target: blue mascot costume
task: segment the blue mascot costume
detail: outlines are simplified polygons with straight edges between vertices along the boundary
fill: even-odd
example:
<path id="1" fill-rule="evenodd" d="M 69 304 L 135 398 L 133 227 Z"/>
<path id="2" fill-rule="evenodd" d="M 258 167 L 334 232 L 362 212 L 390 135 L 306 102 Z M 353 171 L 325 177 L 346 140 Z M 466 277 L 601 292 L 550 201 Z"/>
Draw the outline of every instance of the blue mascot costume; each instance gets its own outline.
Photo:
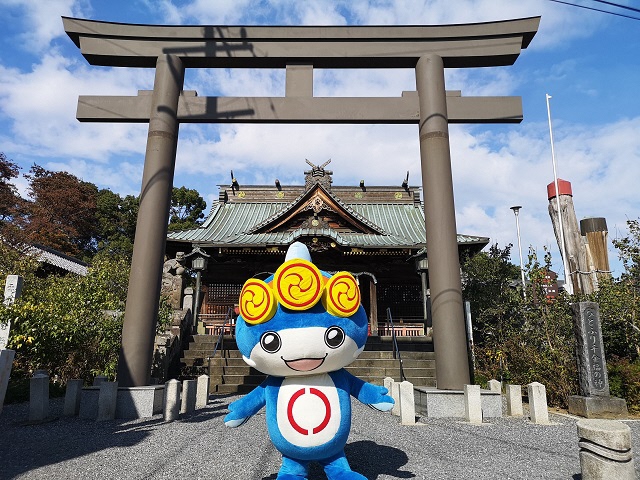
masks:
<path id="1" fill-rule="evenodd" d="M 250 279 L 244 284 L 240 297 L 240 314 L 236 327 L 236 340 L 245 362 L 268 376 L 264 382 L 248 394 L 229 405 L 230 413 L 223 419 L 228 427 L 239 427 L 266 405 L 266 425 L 273 444 L 282 453 L 282 465 L 276 478 L 282 480 L 307 479 L 309 462 L 316 461 L 322 465 L 329 480 L 367 479 L 362 475 L 352 471 L 344 454 L 344 449 L 351 427 L 351 394 L 361 402 L 381 411 L 390 411 L 394 402 L 386 388 L 367 383 L 344 370 L 363 350 L 368 334 L 367 316 L 360 302 L 360 292 L 354 277 L 346 271 L 331 275 L 321 271 L 312 263 L 306 246 L 297 242 L 290 246 L 284 263 L 267 280 Z"/>

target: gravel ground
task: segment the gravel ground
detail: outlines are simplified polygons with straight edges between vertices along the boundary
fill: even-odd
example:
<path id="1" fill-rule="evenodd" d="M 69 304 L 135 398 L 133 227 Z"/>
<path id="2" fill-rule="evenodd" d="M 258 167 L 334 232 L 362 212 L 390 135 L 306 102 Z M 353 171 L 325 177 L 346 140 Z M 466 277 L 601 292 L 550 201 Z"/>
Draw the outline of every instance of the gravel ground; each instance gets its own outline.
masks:
<path id="1" fill-rule="evenodd" d="M 208 406 L 175 422 L 164 423 L 161 416 L 141 420 L 96 422 L 61 416 L 62 399 L 51 400 L 52 419 L 36 425 L 27 424 L 28 404 L 6 405 L 0 417 L 0 479 L 220 479 L 275 480 L 281 457 L 272 446 L 267 435 L 263 411 L 236 430 L 225 427 L 222 421 L 228 403 L 238 397 L 213 397 Z M 352 467 L 370 479 L 474 479 L 486 477 L 508 479 L 580 479 L 575 417 L 551 414 L 552 426 L 531 425 L 527 418 L 497 418 L 478 426 L 451 419 L 421 419 L 417 426 L 400 426 L 397 417 L 373 411 L 354 400 L 353 423 L 346 453 Z M 640 476 L 640 421 L 627 421 L 632 430 L 636 470 Z M 309 479 L 326 479 L 321 469 L 313 466 Z"/>

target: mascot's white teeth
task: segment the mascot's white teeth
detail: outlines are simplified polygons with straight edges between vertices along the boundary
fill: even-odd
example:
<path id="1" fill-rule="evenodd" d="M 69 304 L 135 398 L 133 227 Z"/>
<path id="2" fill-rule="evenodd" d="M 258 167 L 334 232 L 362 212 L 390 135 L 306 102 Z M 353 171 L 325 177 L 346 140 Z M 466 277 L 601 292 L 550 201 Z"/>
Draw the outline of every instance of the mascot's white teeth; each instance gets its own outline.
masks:
<path id="1" fill-rule="evenodd" d="M 325 353 L 325 356 L 321 358 L 304 358 L 293 360 L 285 360 L 282 356 L 281 358 L 290 369 L 297 371 L 311 371 L 316 369 L 320 367 L 323 363 L 327 356 Z"/>

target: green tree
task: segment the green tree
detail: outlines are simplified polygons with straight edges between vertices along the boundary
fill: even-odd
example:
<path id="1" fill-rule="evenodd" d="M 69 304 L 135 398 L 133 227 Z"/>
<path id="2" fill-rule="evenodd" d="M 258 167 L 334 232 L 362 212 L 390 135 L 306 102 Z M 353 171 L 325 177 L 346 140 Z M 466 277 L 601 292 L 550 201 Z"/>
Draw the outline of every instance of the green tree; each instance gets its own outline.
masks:
<path id="1" fill-rule="evenodd" d="M 16 187 L 10 182 L 19 175 L 19 166 L 15 163 L 8 159 L 4 153 L 0 152 L 0 222 L 4 223 L 11 220 L 16 210 L 16 208 L 19 198 Z"/>
<path id="2" fill-rule="evenodd" d="M 599 290 L 590 298 L 600 304 L 602 328 L 606 351 L 608 356 L 627 357 L 633 360 L 640 356 L 640 221 L 636 220 L 627 220 L 628 235 L 619 239 L 613 240 L 613 244 L 617 248 L 625 270 L 618 279 L 610 278 L 600 282 Z"/>
<path id="3" fill-rule="evenodd" d="M 635 289 L 640 288 L 640 219 L 627 220 L 627 226 L 629 230 L 629 234 L 625 237 L 613 241 L 614 246 L 619 250 L 619 255 L 624 265 L 625 271 L 621 277 L 621 279 L 629 281 Z"/>
<path id="4" fill-rule="evenodd" d="M 538 260 L 536 252 L 531 249 L 526 269 L 530 281 L 526 288 L 526 299 L 519 284 L 520 270 L 510 262 L 511 244 L 502 249 L 493 244 L 489 250 L 466 260 L 463 264 L 464 278 L 464 297 L 471 302 L 476 348 L 476 378 L 481 382 L 493 378 L 523 385 L 536 381 L 545 383 L 550 404 L 564 406 L 567 396 L 576 392 L 577 383 L 571 313 L 568 299 L 564 294 L 555 300 L 547 299 L 542 287 L 550 267 L 551 258 L 547 251 L 542 264 Z"/>
<path id="5" fill-rule="evenodd" d="M 180 230 L 194 228 L 200 225 L 204 216 L 204 211 L 206 207 L 206 203 L 196 189 L 188 189 L 184 186 L 179 188 L 174 187 L 172 193 L 169 224 L 169 230 Z"/>
<path id="6" fill-rule="evenodd" d="M 464 299 L 470 302 L 473 320 L 474 340 L 477 344 L 495 347 L 502 344 L 517 322 L 518 310 L 520 306 L 521 290 L 514 287 L 520 274 L 519 268 L 509 262 L 512 245 L 508 245 L 502 249 L 496 244 L 492 244 L 487 252 L 483 252 L 465 259 L 462 267 L 464 278 L 463 295 Z"/>
<path id="7" fill-rule="evenodd" d="M 22 241 L 20 229 L 16 225 L 16 219 L 21 216 L 22 212 L 23 200 L 19 195 L 15 186 L 12 182 L 19 174 L 20 169 L 18 165 L 7 158 L 5 154 L 0 151 L 0 233 L 5 241 L 17 245 Z"/>
<path id="8" fill-rule="evenodd" d="M 139 206 L 138 198 L 131 195 L 122 197 L 108 189 L 103 189 L 98 192 L 97 201 L 97 223 L 96 242 L 98 251 L 105 251 L 117 255 L 125 255 L 127 259 L 131 257 L 135 235 L 136 223 Z"/>

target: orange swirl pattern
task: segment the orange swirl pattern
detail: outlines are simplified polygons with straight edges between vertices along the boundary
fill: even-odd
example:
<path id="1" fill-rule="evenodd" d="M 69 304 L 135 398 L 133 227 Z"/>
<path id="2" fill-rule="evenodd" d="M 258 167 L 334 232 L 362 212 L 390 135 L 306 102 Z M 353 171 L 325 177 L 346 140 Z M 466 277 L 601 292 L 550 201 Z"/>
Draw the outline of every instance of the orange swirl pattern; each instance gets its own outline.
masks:
<path id="1" fill-rule="evenodd" d="M 325 292 L 323 296 L 323 303 L 328 313 L 338 317 L 346 318 L 354 314 L 358 309 L 361 302 L 360 291 L 355 279 L 350 273 L 343 271 L 335 274 L 329 280 L 325 288 Z"/>
<path id="2" fill-rule="evenodd" d="M 277 303 L 273 291 L 264 281 L 257 279 L 250 279 L 245 282 L 240 295 L 239 307 L 242 318 L 249 324 L 258 324 L 263 323 L 271 319 L 275 314 L 277 310 Z"/>
<path id="3" fill-rule="evenodd" d="M 294 259 L 282 264 L 277 270 L 274 276 L 272 283 L 276 297 L 282 306 L 294 310 L 306 310 L 314 306 L 321 299 L 324 288 L 324 280 L 318 268 L 310 262 L 302 259 Z"/>

